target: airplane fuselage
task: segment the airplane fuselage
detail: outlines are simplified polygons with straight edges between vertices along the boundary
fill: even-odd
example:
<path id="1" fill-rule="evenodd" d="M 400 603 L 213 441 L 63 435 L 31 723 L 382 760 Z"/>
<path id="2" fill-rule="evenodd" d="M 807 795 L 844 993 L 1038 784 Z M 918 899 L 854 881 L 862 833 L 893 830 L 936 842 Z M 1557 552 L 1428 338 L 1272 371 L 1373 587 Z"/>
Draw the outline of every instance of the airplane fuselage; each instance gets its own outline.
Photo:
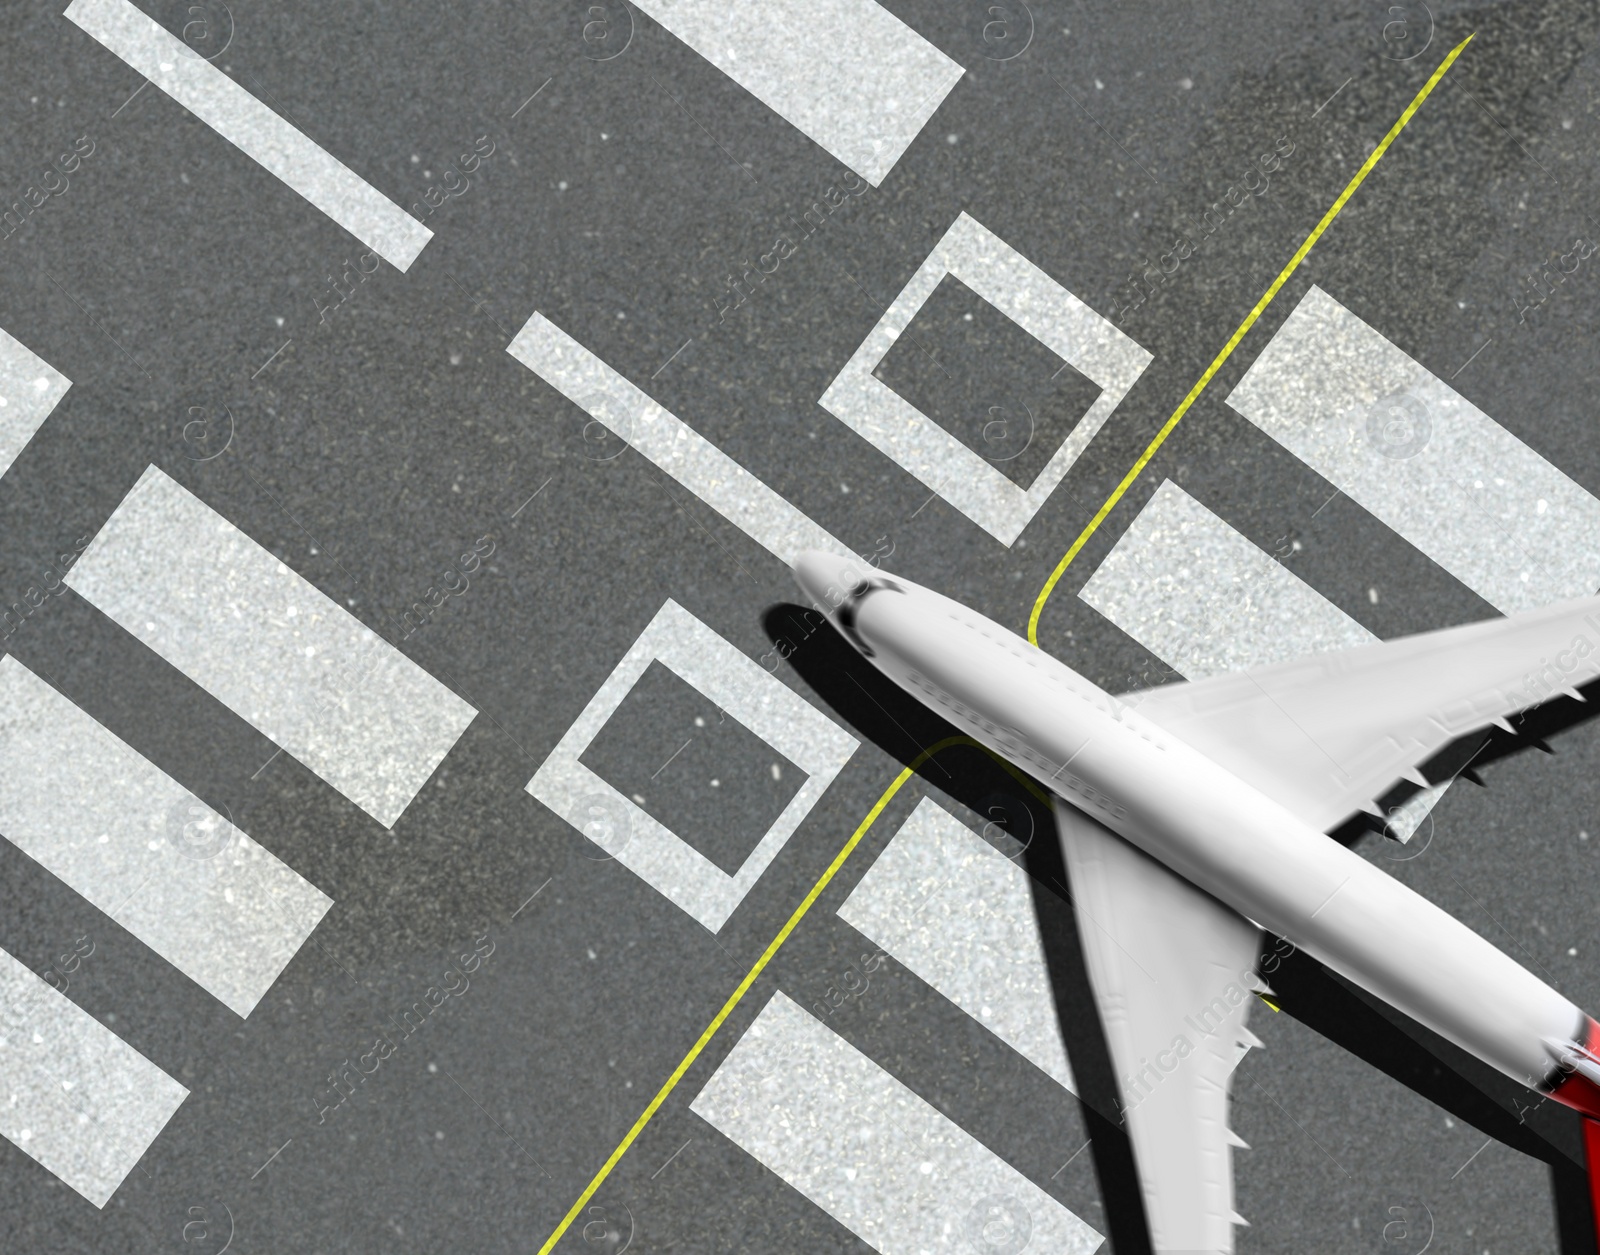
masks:
<path id="1" fill-rule="evenodd" d="M 1595 1030 L 1580 1008 L 1477 933 L 1422 896 L 1052 657 L 963 605 L 902 579 L 860 578 L 835 594 L 809 586 L 803 571 L 800 580 L 876 667 L 964 731 L 1102 824 L 1262 928 L 1286 938 L 1324 964 L 1529 1088 L 1550 1092 L 1564 1078 L 1546 1042 L 1586 1044 Z M 1563 1100 L 1579 1097 L 1561 1085 Z"/>

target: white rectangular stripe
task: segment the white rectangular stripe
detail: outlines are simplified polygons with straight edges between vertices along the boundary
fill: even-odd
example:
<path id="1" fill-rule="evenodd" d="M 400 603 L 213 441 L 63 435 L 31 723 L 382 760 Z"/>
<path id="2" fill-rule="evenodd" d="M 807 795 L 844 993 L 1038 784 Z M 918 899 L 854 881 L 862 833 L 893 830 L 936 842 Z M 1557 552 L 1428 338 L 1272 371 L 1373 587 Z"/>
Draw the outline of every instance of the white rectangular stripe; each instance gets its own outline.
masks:
<path id="1" fill-rule="evenodd" d="M 1172 481 L 1164 481 L 1080 592 L 1080 598 L 1189 680 L 1290 660 L 1315 652 L 1361 646 L 1378 640 L 1369 631 Z"/>
<path id="2" fill-rule="evenodd" d="M 1506 614 L 1594 593 L 1600 588 L 1600 501 L 1322 290 L 1312 287 L 1228 397 L 1230 405 L 1429 557 Z"/>
<path id="3" fill-rule="evenodd" d="M 6 472 L 70 387 L 69 380 L 4 330 L 0 330 L 0 477 Z"/>
<path id="4" fill-rule="evenodd" d="M 65 579 L 73 589 L 385 826 L 393 825 L 477 712 L 327 596 L 154 466 L 149 467 Z"/>
<path id="5" fill-rule="evenodd" d="M 247 1017 L 331 905 L 333 901 L 11 657 L 0 658 L 0 833 L 241 1016 Z"/>
<path id="6" fill-rule="evenodd" d="M 1101 1247 L 1102 1236 L 886 1071 L 778 991 L 690 1105 L 692 1110 L 882 1255 L 922 1255 L 931 1251 L 1022 1250 L 1084 1255 Z"/>
<path id="7" fill-rule="evenodd" d="M 536 311 L 507 348 L 510 354 L 785 563 L 807 548 L 821 549 L 845 556 L 856 556 L 816 523 Z"/>
<path id="8" fill-rule="evenodd" d="M 406 271 L 433 233 L 233 80 L 126 0 L 73 0 L 63 15 L 222 136 L 401 271 Z"/>
<path id="9" fill-rule="evenodd" d="M 943 807 L 925 796 L 838 911 L 841 918 L 1070 1091 L 1074 1085 L 1058 1021 L 1027 874 Z"/>
<path id="10" fill-rule="evenodd" d="M 1169 479 L 1156 492 L 1080 592 L 1079 597 L 1189 680 L 1286 661 L 1317 652 L 1376 643 L 1377 637 Z M 1415 794 L 1390 822 L 1399 834 L 1408 839 L 1447 784 Z"/>
<path id="11" fill-rule="evenodd" d="M 683 607 L 668 598 L 526 785 L 526 791 L 599 844 L 611 856 L 713 932 L 719 931 L 763 875 L 857 749 L 859 743 L 833 721 Z M 751 849 L 735 872 L 728 873 L 584 764 L 582 757 L 650 666 L 658 662 L 803 773 L 805 781 Z"/>
<path id="12" fill-rule="evenodd" d="M 103 1208 L 189 1093 L 187 1089 L 4 951 L 0 955 L 0 1133 L 94 1205 Z"/>
<path id="13" fill-rule="evenodd" d="M 761 3 L 721 3 L 716 0 L 636 0 L 639 8 L 875 187 L 881 183 L 965 71 L 962 67 L 873 0 L 765 0 Z"/>

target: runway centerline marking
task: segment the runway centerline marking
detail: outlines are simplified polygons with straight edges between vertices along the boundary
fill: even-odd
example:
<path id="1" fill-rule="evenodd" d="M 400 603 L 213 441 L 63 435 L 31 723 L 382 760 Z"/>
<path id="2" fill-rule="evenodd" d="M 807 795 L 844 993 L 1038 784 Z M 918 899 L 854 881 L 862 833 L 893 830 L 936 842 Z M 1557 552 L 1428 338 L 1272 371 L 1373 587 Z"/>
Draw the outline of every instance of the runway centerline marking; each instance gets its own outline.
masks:
<path id="1" fill-rule="evenodd" d="M 1037 647 L 1037 630 L 1041 612 L 1064 572 L 1151 460 L 1300 264 L 1466 47 L 1475 36 L 1475 32 L 1451 50 L 1349 182 L 1201 376 L 1083 530 L 1079 534 L 1043 586 L 1033 606 L 1028 623 L 1027 638 Z"/>

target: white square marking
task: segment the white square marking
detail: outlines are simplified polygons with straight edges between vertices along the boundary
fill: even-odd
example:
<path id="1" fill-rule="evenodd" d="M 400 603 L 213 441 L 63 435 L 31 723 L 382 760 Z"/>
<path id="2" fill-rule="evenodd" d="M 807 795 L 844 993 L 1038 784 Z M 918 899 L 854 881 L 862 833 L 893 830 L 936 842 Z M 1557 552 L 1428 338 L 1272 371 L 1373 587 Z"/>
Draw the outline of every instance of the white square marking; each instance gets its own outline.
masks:
<path id="1" fill-rule="evenodd" d="M 973 521 L 1009 547 L 1027 525 L 1151 361 L 1150 353 L 963 211 L 822 396 L 819 403 Z M 1020 486 L 872 374 L 946 275 L 953 275 L 1103 390 L 1027 489 Z"/>
<path id="2" fill-rule="evenodd" d="M 624 865 L 714 933 L 721 928 L 858 747 L 858 741 L 681 606 L 668 599 L 525 787 L 527 791 L 599 844 Z M 578 760 L 654 660 L 662 664 L 806 773 L 806 780 L 734 875 L 729 875 Z M 592 832 L 596 818 L 614 821 L 615 827 Z"/>

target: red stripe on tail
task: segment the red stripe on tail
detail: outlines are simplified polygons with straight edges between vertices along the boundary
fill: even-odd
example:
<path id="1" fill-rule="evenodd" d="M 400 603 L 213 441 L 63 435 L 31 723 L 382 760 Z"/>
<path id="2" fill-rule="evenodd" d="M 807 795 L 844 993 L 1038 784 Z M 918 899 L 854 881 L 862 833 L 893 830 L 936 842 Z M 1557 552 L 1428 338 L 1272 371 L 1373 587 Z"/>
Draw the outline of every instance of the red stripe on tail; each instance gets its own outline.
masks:
<path id="1" fill-rule="evenodd" d="M 1595 1218 L 1597 1245 L 1600 1245 L 1600 1121 L 1586 1118 L 1582 1120 L 1583 1127 L 1585 1156 L 1589 1185 L 1591 1204 Z"/>
<path id="2" fill-rule="evenodd" d="M 1579 1071 L 1574 1070 L 1566 1073 L 1549 1091 L 1552 1097 L 1588 1117 L 1600 1121 L 1600 1085 Z M 1586 1016 L 1579 1044 L 1588 1054 L 1600 1057 L 1600 1024 Z"/>
<path id="3" fill-rule="evenodd" d="M 1591 1206 L 1596 1228 L 1596 1242 L 1600 1247 L 1600 1084 L 1574 1069 L 1562 1076 L 1550 1090 L 1551 1096 L 1582 1115 L 1585 1162 L 1588 1177 Z M 1586 1016 L 1580 1032 L 1582 1049 L 1592 1057 L 1600 1057 L 1600 1023 Z"/>

